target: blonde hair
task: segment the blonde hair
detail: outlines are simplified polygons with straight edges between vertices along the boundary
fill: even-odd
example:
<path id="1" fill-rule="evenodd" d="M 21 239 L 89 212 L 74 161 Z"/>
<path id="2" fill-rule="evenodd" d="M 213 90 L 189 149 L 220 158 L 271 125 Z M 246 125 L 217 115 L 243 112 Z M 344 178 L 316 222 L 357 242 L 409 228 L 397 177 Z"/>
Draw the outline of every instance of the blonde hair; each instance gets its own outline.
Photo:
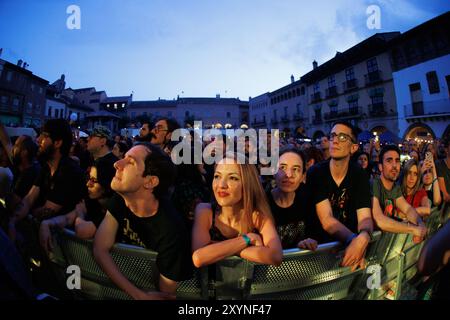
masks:
<path id="1" fill-rule="evenodd" d="M 420 165 L 416 159 L 409 159 L 405 164 L 403 168 L 401 183 L 401 188 L 402 192 L 405 197 L 408 195 L 407 190 L 407 177 L 410 170 L 414 165 L 415 167 L 416 165 L 418 174 L 417 175 L 417 181 L 412 191 L 412 195 L 414 196 L 418 190 L 422 187 L 422 177 Z"/>
<path id="2" fill-rule="evenodd" d="M 232 152 L 233 153 L 226 153 L 223 159 L 233 159 L 237 165 L 238 165 L 242 181 L 242 215 L 237 217 L 240 221 L 240 234 L 252 232 L 255 228 L 259 230 L 262 226 L 265 220 L 269 219 L 273 221 L 273 219 L 266 195 L 261 184 L 257 170 L 256 165 L 250 164 L 248 160 L 244 155 Z M 255 223 L 253 217 L 256 213 L 256 220 Z M 245 163 L 241 164 L 243 159 L 245 159 Z M 240 163 L 236 160 L 239 159 Z"/>

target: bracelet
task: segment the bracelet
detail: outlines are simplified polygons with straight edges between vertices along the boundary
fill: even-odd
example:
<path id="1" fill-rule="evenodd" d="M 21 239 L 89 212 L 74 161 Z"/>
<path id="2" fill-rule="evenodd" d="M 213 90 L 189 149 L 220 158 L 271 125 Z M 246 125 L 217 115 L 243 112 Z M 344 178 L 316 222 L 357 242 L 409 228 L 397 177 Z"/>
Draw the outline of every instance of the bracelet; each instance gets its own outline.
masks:
<path id="1" fill-rule="evenodd" d="M 251 239 L 246 235 L 248 234 L 246 234 L 242 235 L 242 236 L 245 241 L 247 246 L 250 246 L 251 244 Z"/>
<path id="2" fill-rule="evenodd" d="M 434 180 L 433 178 L 432 185 L 437 181 L 438 181 L 438 178 L 435 178 Z"/>

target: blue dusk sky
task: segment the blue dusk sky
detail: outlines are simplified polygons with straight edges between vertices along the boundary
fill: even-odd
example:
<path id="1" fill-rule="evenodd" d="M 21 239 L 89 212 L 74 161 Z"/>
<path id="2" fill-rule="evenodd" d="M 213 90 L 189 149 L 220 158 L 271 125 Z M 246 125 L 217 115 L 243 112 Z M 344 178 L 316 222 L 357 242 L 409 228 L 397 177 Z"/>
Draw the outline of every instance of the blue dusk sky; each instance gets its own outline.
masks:
<path id="1" fill-rule="evenodd" d="M 297 81 L 301 75 L 311 71 L 313 59 L 321 64 L 333 57 L 337 51 L 343 51 L 378 32 L 405 31 L 450 10 L 450 0 L 371 0 L 318 0 L 314 1 L 298 0 L 98 0 L 81 1 L 49 0 L 30 1 L 18 0 L 0 0 L 0 48 L 4 48 L 1 57 L 15 64 L 18 59 L 26 60 L 32 72 L 52 83 L 65 73 L 68 88 L 92 87 L 106 91 L 109 96 L 129 95 L 134 90 L 134 100 L 172 99 L 178 97 L 214 97 L 217 93 L 224 97 L 238 97 L 243 100 L 277 89 L 289 83 L 292 73 Z M 367 27 L 367 9 L 371 4 L 380 7 L 381 28 L 372 30 Z M 81 29 L 67 29 L 66 22 L 70 15 L 66 11 L 71 4 L 80 7 Z"/>

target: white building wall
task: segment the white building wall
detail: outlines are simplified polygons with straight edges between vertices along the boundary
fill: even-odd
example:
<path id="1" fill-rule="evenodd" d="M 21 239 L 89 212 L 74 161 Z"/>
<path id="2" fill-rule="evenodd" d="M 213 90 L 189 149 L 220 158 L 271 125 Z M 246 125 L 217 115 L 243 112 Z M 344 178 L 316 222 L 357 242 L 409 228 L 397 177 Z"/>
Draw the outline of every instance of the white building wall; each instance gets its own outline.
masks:
<path id="1" fill-rule="evenodd" d="M 420 82 L 425 114 L 430 113 L 446 113 L 450 114 L 450 108 L 449 89 L 445 77 L 450 75 L 450 55 L 446 55 L 393 73 L 393 75 L 399 119 L 399 127 L 400 135 L 405 135 L 407 130 L 410 125 L 405 119 L 407 106 L 412 104 L 409 85 L 415 83 Z M 441 137 L 449 124 L 448 121 L 442 120 L 434 121 L 430 121 L 425 118 L 422 121 L 432 129 L 437 137 Z M 426 74 L 431 71 L 435 71 L 437 75 L 440 89 L 438 93 L 430 94 Z"/>
<path id="2" fill-rule="evenodd" d="M 56 118 L 55 114 L 56 116 L 55 110 L 58 110 L 58 118 L 66 118 L 66 104 L 59 101 L 52 100 L 47 98 L 46 101 L 45 112 L 44 116 L 49 119 L 50 118 Z M 51 107 L 51 113 L 49 116 L 49 110 Z"/>

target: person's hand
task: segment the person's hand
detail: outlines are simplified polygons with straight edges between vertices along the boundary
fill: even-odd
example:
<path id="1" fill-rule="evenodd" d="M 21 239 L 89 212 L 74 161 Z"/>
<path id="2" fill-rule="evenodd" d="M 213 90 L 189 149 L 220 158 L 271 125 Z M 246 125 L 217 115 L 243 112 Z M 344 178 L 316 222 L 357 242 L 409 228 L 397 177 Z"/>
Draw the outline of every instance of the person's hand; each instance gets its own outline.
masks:
<path id="1" fill-rule="evenodd" d="M 51 233 L 50 226 L 48 222 L 49 221 L 43 221 L 40 226 L 39 235 L 39 241 L 41 246 L 45 251 L 48 256 L 49 252 L 53 251 L 53 246 Z"/>
<path id="2" fill-rule="evenodd" d="M 427 229 L 424 225 L 420 225 L 418 226 L 414 226 L 413 229 L 413 242 L 417 244 L 423 241 L 427 233 Z"/>
<path id="3" fill-rule="evenodd" d="M 308 238 L 299 242 L 297 246 L 298 246 L 298 248 L 314 251 L 316 250 L 318 246 L 318 242 L 316 240 L 309 238 Z"/>
<path id="4" fill-rule="evenodd" d="M 90 239 L 94 237 L 96 231 L 96 227 L 94 223 L 90 221 L 86 221 L 82 219 L 78 216 L 75 220 L 75 232 L 77 237 L 81 239 Z"/>
<path id="5" fill-rule="evenodd" d="M 173 294 L 166 293 L 164 292 L 154 291 L 146 292 L 142 291 L 136 299 L 137 300 L 175 300 L 176 298 L 177 297 Z"/>
<path id="6" fill-rule="evenodd" d="M 370 240 L 362 234 L 354 238 L 348 246 L 345 251 L 344 257 L 341 266 L 346 267 L 352 266 L 351 271 L 355 271 L 359 266 L 361 269 L 365 268 L 365 260 L 364 258 L 367 246 Z"/>
<path id="7" fill-rule="evenodd" d="M 256 246 L 263 246 L 263 242 L 261 236 L 259 234 L 253 233 L 248 233 L 247 235 L 250 239 L 251 241 L 251 245 Z"/>

